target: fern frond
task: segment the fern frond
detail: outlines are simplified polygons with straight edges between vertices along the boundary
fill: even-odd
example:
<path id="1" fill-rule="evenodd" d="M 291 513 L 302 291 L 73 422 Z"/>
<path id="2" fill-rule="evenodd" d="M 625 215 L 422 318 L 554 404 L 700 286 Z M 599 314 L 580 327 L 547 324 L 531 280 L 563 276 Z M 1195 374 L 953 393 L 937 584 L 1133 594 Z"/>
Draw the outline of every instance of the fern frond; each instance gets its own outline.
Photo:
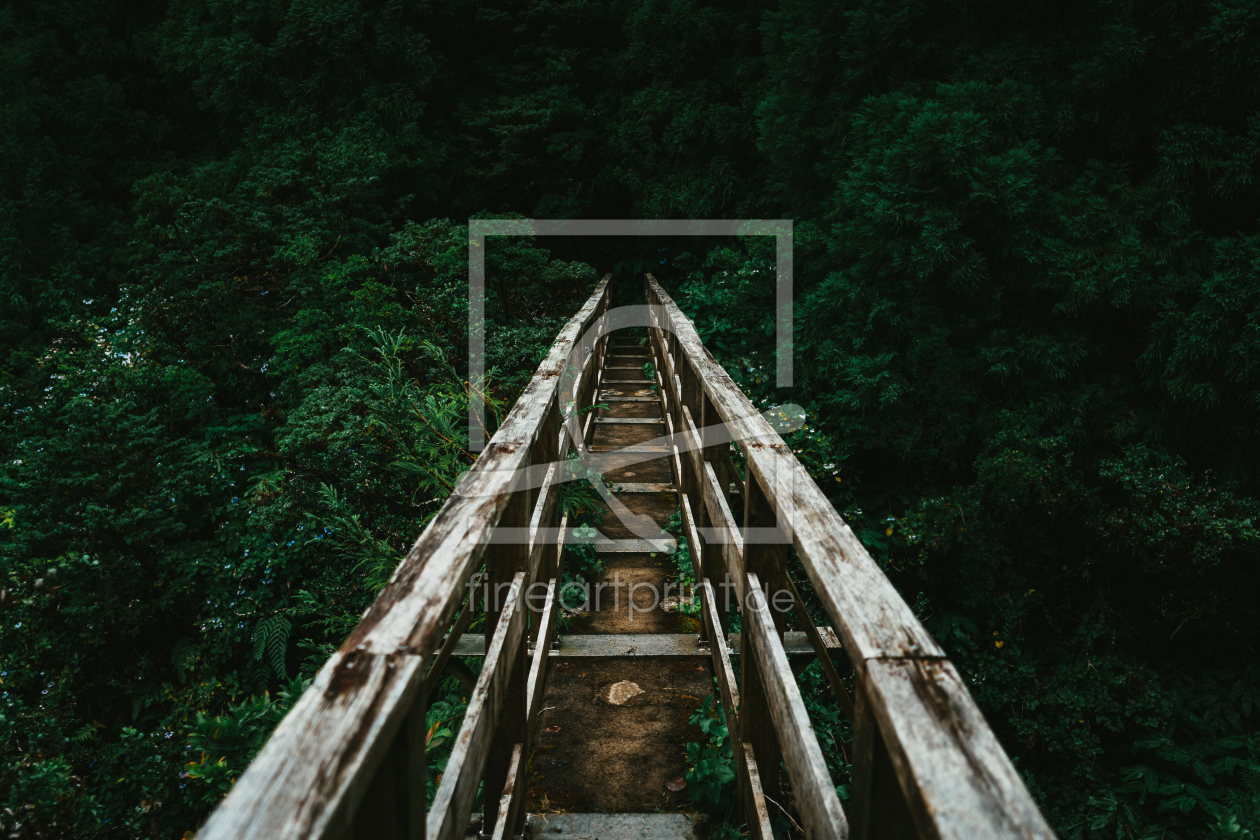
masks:
<path id="1" fill-rule="evenodd" d="M 255 630 L 253 639 L 254 645 L 254 659 L 260 661 L 268 660 L 280 680 L 288 680 L 285 664 L 285 656 L 288 640 L 292 627 L 290 620 L 282 614 L 277 614 L 260 621 Z"/>

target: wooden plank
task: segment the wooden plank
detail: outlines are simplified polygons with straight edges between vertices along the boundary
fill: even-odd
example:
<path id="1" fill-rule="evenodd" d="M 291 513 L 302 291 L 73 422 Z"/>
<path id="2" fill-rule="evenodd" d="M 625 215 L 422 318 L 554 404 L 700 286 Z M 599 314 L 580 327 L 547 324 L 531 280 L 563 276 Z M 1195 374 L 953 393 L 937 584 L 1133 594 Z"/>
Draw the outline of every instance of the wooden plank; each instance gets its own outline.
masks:
<path id="1" fill-rule="evenodd" d="M 866 685 L 872 698 L 871 707 L 915 822 L 922 836 L 951 840 L 1000 838 L 1050 840 L 1055 836 L 975 704 L 954 666 L 946 660 L 884 660 L 868 663 Z"/>
<path id="2" fill-rule="evenodd" d="M 505 702 L 498 711 L 489 739 L 484 774 L 484 791 L 492 792 L 502 787 L 509 771 L 514 744 L 525 739 L 528 726 L 526 715 L 527 648 L 522 644 L 514 648 L 510 656 L 504 656 L 497 666 L 506 674 Z M 494 541 L 486 554 L 486 571 L 490 585 L 484 605 L 487 648 L 493 643 L 498 622 L 506 619 L 507 605 L 501 602 L 499 593 L 506 587 L 510 595 L 519 578 L 520 588 L 516 610 L 523 614 L 522 625 L 527 626 L 528 605 L 523 599 L 530 581 L 529 544 L 518 538 L 507 543 Z M 527 524 L 531 499 L 529 489 L 516 489 L 512 492 L 495 534 L 506 528 L 517 528 Z M 493 825 L 497 817 L 498 800 L 492 796 L 485 796 L 485 824 Z M 486 662 L 490 662 L 488 648 Z"/>
<path id="3" fill-rule="evenodd" d="M 726 634 L 717 621 L 716 596 L 710 580 L 704 579 L 699 584 L 703 607 L 702 613 L 703 619 L 708 625 L 709 637 L 712 641 L 711 658 L 730 733 L 739 733 L 739 718 L 740 696 L 733 670 L 730 663 L 730 651 L 726 643 Z"/>
<path id="4" fill-rule="evenodd" d="M 921 840 L 912 815 L 873 713 L 869 695 L 859 681 L 855 716 L 851 775 L 853 786 L 848 815 L 851 821 L 852 837 L 866 840 Z"/>
<path id="5" fill-rule="evenodd" d="M 770 823 L 766 799 L 761 783 L 760 773 L 752 744 L 745 742 L 741 744 L 744 754 L 744 773 L 748 789 L 746 793 L 748 798 L 749 808 L 745 815 L 750 832 L 750 837 L 760 840 L 773 840 L 774 836 Z"/>
<path id="6" fill-rule="evenodd" d="M 647 425 L 664 425 L 664 419 L 625 417 L 598 417 L 595 422 L 603 424 Z"/>
<path id="7" fill-rule="evenodd" d="M 550 656 L 562 658 L 611 657 L 619 656 L 682 657 L 708 655 L 694 634 L 658 634 L 654 633 L 557 635 L 553 633 L 552 640 L 558 642 L 558 647 L 550 651 Z M 801 631 L 788 631 L 783 646 L 786 654 L 792 657 L 814 657 L 815 653 L 806 634 Z M 483 635 L 467 634 L 460 641 L 454 652 L 457 657 L 484 657 Z M 736 656 L 741 650 L 741 634 L 731 633 L 726 636 L 727 651 Z M 700 593 L 700 585 L 696 586 L 696 595 Z M 839 650 L 838 642 L 831 650 Z M 535 646 L 535 659 L 539 648 Z"/>
<path id="8" fill-rule="evenodd" d="M 740 477 L 731 454 L 731 443 L 729 442 L 724 446 L 717 446 L 715 455 L 712 459 L 720 483 L 725 489 L 724 493 L 729 503 L 732 496 L 737 494 L 741 497 L 745 495 L 744 482 Z M 716 468 L 720 466 L 720 471 Z"/>
<path id="9" fill-rule="evenodd" d="M 770 424 L 757 413 L 723 368 L 714 359 L 667 293 L 653 280 L 648 281 L 667 315 L 683 355 L 679 366 L 690 369 L 698 386 L 711 402 L 718 417 L 743 444 L 749 473 L 760 483 L 776 513 L 777 521 L 786 529 L 828 613 L 859 671 L 867 659 L 890 657 L 943 656 L 943 652 L 926 632 L 852 531 L 846 525 Z"/>
<path id="10" fill-rule="evenodd" d="M 497 524 L 507 503 L 507 492 L 515 485 L 517 470 L 528 462 L 529 450 L 540 431 L 541 422 L 558 387 L 571 345 L 594 318 L 595 312 L 605 298 L 610 275 L 605 277 L 580 311 L 567 324 L 535 374 L 484 451 L 420 537 L 342 647 L 342 652 L 358 649 L 381 654 L 406 650 L 426 655 L 435 648 L 461 598 L 471 572 L 483 558 L 486 534 Z"/>
<path id="11" fill-rule="evenodd" d="M 686 498 L 685 489 L 683 467 L 681 454 L 677 445 L 671 447 L 672 451 L 671 463 L 672 471 L 674 475 L 674 486 L 680 493 L 680 498 Z M 673 427 L 672 422 L 670 425 L 671 438 L 673 437 L 672 433 Z"/>
<path id="12" fill-rule="evenodd" d="M 475 611 L 476 588 L 469 586 L 469 593 L 463 609 L 456 622 L 446 637 L 440 650 L 434 659 L 427 675 L 423 691 L 426 698 L 436 687 L 442 678 L 442 674 L 468 626 Z"/>
<path id="13" fill-rule="evenodd" d="M 471 691 L 475 687 L 478 675 L 474 672 L 465 664 L 461 658 L 451 658 L 446 664 L 446 670 L 456 677 L 459 682 L 467 689 Z M 482 640 L 483 636 L 477 635 L 476 640 Z M 477 655 L 484 656 L 484 649 Z"/>
<path id="14" fill-rule="evenodd" d="M 555 527 L 554 518 L 557 508 L 558 494 L 555 481 L 556 475 L 560 470 L 561 461 L 555 461 L 549 466 L 546 479 L 539 495 L 530 523 L 528 563 L 526 567 L 527 575 L 527 587 L 536 580 L 543 565 L 543 555 L 548 545 L 554 549 L 554 543 L 545 539 L 547 527 Z"/>
<path id="15" fill-rule="evenodd" d="M 355 811 L 424 684 L 423 657 L 399 653 L 379 655 L 358 651 L 338 652 L 329 659 L 248 768 L 197 835 L 204 840 L 336 838 L 350 830 Z"/>
<path id="16" fill-rule="evenodd" d="M 526 714 L 531 733 L 536 722 L 547 675 L 547 662 L 552 642 L 557 632 L 557 617 L 558 595 L 557 578 L 551 578 L 548 582 L 546 595 L 537 635 L 527 683 L 527 707 Z"/>
<path id="17" fill-rule="evenodd" d="M 682 520 L 683 530 L 689 546 L 696 580 L 702 580 L 709 575 L 703 566 L 702 559 L 703 544 L 700 542 L 691 508 L 690 501 L 686 495 L 680 495 L 680 508 L 682 512 Z"/>
<path id="18" fill-rule="evenodd" d="M 702 483 L 704 472 L 703 450 L 699 433 L 691 414 L 690 408 L 685 405 L 682 406 L 683 424 L 682 433 L 686 451 L 698 483 Z"/>
<path id="19" fill-rule="evenodd" d="M 525 773 L 522 767 L 523 744 L 519 743 L 513 746 L 508 775 L 499 800 L 498 815 L 494 825 L 492 836 L 493 840 L 512 840 L 515 818 L 519 813 L 523 799 Z"/>
<path id="20" fill-rule="evenodd" d="M 781 748 L 769 707 L 768 690 L 762 683 L 764 669 L 759 661 L 761 655 L 751 640 L 752 622 L 743 622 L 743 654 L 740 661 L 744 702 L 742 739 L 752 744 L 764 763 L 761 781 L 766 796 L 776 801 L 783 801 L 780 778 Z M 787 543 L 754 542 L 743 545 L 743 570 L 773 587 L 777 596 L 782 582 L 786 577 Z M 745 529 L 774 526 L 774 513 L 754 481 L 744 509 Z M 770 613 L 776 635 L 781 641 L 786 625 L 786 611 L 774 608 Z M 729 445 L 723 452 L 729 458 Z"/>
<path id="21" fill-rule="evenodd" d="M 706 462 L 701 483 L 705 507 L 718 539 L 710 542 L 718 546 L 724 565 L 723 569 L 708 568 L 707 573 L 711 578 L 717 573 L 730 576 L 730 582 L 734 584 L 735 592 L 739 603 L 743 604 L 744 596 L 743 554 L 744 550 L 743 539 L 735 525 L 733 515 L 724 497 L 720 492 L 712 466 Z"/>
<path id="22" fill-rule="evenodd" d="M 701 400 L 700 435 L 704 445 L 703 459 L 713 466 L 722 497 L 730 504 L 729 486 L 733 478 L 737 478 L 730 456 L 731 431 L 723 421 L 708 395 L 704 394 Z"/>
<path id="23" fill-rule="evenodd" d="M 544 420 L 544 428 L 532 459 L 547 465 L 547 472 L 530 521 L 530 542 L 526 567 L 526 593 L 532 592 L 532 587 L 541 578 L 546 581 L 554 564 L 558 544 L 547 536 L 557 527 L 559 493 L 557 480 L 564 476 L 567 456 L 570 443 L 567 435 L 561 435 L 559 426 L 561 417 L 560 405 L 558 398 Z M 541 616 L 533 614 L 529 630 L 531 640 L 536 638 Z M 527 605 L 532 605 L 532 599 L 527 599 Z"/>
<path id="24" fill-rule="evenodd" d="M 657 540 L 637 539 L 601 540 L 597 539 L 594 543 L 597 554 L 610 553 L 614 554 L 621 553 L 668 553 L 669 544 L 665 539 Z"/>
<path id="25" fill-rule="evenodd" d="M 612 492 L 623 493 L 641 494 L 650 493 L 674 493 L 675 489 L 674 485 L 670 483 L 632 482 L 622 482 L 612 484 Z"/>
<path id="26" fill-rule="evenodd" d="M 752 745 L 765 763 L 760 782 L 765 795 L 782 802 L 780 766 L 783 757 L 777 729 L 771 712 L 767 686 L 763 685 L 765 678 L 759 659 L 761 655 L 752 639 L 753 630 L 750 622 L 745 621 L 741 631 L 740 682 L 742 701 L 738 741 Z M 745 816 L 751 820 L 750 803 L 744 802 Z"/>
<path id="27" fill-rule="evenodd" d="M 670 451 L 668 447 L 657 445 L 633 445 L 622 447 L 612 447 L 604 445 L 597 445 L 590 448 L 593 453 L 609 453 L 633 455 L 640 454 L 662 455 Z M 649 459 L 636 459 L 625 465 L 642 462 Z M 610 463 L 616 459 L 609 459 Z"/>
<path id="28" fill-rule="evenodd" d="M 491 735 L 503 710 L 514 699 L 507 696 L 512 676 L 511 667 L 522 644 L 525 611 L 521 603 L 525 574 L 520 571 L 514 578 L 489 647 L 476 688 L 471 692 L 461 728 L 456 738 L 428 818 L 427 835 L 430 840 L 463 840 L 463 833 L 468 823 L 474 798 L 487 762 Z"/>
<path id="29" fill-rule="evenodd" d="M 851 722 L 855 721 L 855 711 L 853 702 L 834 665 L 831 661 L 828 645 L 806 611 L 803 599 L 797 586 L 790 576 L 784 576 L 793 600 L 799 621 L 804 627 L 804 632 L 820 662 L 822 669 L 833 692 Z"/>
<path id="30" fill-rule="evenodd" d="M 848 824 L 840 804 L 798 688 L 780 641 L 758 575 L 750 572 L 747 576 L 748 596 L 743 602 L 743 620 L 750 630 L 749 634 L 774 727 L 777 732 L 797 805 L 808 838 L 844 838 L 848 836 Z"/>
<path id="31" fill-rule="evenodd" d="M 522 525 L 529 526 L 538 510 L 537 506 L 547 488 L 547 479 L 554 471 L 559 417 L 557 397 L 553 394 L 539 422 L 539 428 L 530 447 L 526 479 L 521 490 L 527 499 Z M 528 543 L 524 551 L 524 556 L 528 558 L 529 550 Z"/>
<path id="32" fill-rule="evenodd" d="M 564 551 L 565 539 L 568 532 L 568 515 L 567 513 L 562 516 L 558 529 L 556 541 L 556 553 L 553 567 L 548 572 L 549 577 L 554 577 L 558 579 L 562 579 L 563 568 L 564 564 Z"/>
<path id="33" fill-rule="evenodd" d="M 385 757 L 376 771 L 363 798 L 355 810 L 350 836 L 345 840 L 365 840 L 369 838 L 388 838 L 392 840 L 422 840 L 425 823 L 424 800 L 413 795 L 416 790 L 425 790 L 425 739 L 427 731 L 425 716 L 426 697 L 419 692 L 411 709 L 405 718 L 401 732 L 393 738 Z"/>
<path id="34" fill-rule="evenodd" d="M 617 397 L 601 396 L 598 402 L 615 403 L 658 403 L 662 401 L 659 397 Z"/>

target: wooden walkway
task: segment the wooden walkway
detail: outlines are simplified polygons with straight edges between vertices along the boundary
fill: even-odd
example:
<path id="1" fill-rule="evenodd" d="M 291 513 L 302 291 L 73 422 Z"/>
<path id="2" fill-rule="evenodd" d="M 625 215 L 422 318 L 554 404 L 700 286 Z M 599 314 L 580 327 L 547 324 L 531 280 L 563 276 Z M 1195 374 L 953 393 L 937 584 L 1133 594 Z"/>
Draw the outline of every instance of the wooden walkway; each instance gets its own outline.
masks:
<path id="1" fill-rule="evenodd" d="M 717 683 L 735 745 L 740 808 L 751 836 L 770 839 L 770 803 L 789 803 L 806 836 L 816 838 L 1049 838 L 1054 836 L 969 695 L 959 675 L 775 432 L 704 348 L 690 323 L 650 275 L 644 279 L 645 306 L 608 312 L 608 277 L 565 329 L 477 463 L 425 531 L 357 628 L 328 662 L 197 838 L 463 838 L 478 787 L 485 784 L 483 836 L 510 838 L 539 830 L 525 803 L 571 811 L 619 811 L 647 826 L 651 811 L 680 811 L 688 796 L 665 785 L 683 772 L 680 743 L 691 710 Z M 593 461 L 611 486 L 596 548 L 609 564 L 593 587 L 600 600 L 557 634 L 559 588 L 567 546 L 576 539 L 557 507 L 557 486 L 570 450 Z M 855 727 L 853 791 L 847 812 L 840 804 L 797 688 L 794 671 L 816 656 Z M 431 810 L 425 814 L 425 697 L 449 667 L 469 684 L 469 706 Z M 662 607 L 661 598 L 674 570 L 663 528 L 677 510 L 692 550 L 703 610 L 694 619 Z M 832 622 L 817 628 L 797 609 L 792 630 L 774 598 L 799 596 L 786 563 L 794 550 Z M 479 609 L 487 610 L 485 635 L 464 633 Z M 460 657 L 484 656 L 480 676 L 471 676 Z M 838 673 L 851 667 L 858 687 L 851 699 Z M 746 479 L 731 461 L 732 441 L 744 458 Z M 741 631 L 729 634 L 731 613 L 738 611 Z M 595 402 L 608 410 L 578 413 Z"/>

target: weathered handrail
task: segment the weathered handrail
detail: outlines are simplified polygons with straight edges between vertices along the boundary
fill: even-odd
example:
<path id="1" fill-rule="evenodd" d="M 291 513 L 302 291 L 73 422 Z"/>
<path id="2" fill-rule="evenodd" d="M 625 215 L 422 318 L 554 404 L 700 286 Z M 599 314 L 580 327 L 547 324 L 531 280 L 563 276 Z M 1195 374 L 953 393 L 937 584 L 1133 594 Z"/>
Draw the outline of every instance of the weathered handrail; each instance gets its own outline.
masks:
<path id="1" fill-rule="evenodd" d="M 198 834 L 199 840 L 314 838 L 373 840 L 380 838 L 463 838 L 479 782 L 485 779 L 485 830 L 498 838 L 521 833 L 524 768 L 532 734 L 527 722 L 536 718 L 547 651 L 554 629 L 562 542 L 546 538 L 558 532 L 554 464 L 563 463 L 570 439 L 583 435 L 571 407 L 590 404 L 597 378 L 591 375 L 606 343 L 609 276 L 605 276 L 581 310 L 571 319 L 485 450 L 414 545 L 345 643 L 329 660 Z M 424 742 L 426 666 L 451 655 L 442 639 L 483 561 L 493 595 L 486 604 L 486 657 L 430 814 L 425 814 Z M 535 580 L 548 582 L 545 604 L 531 630 L 539 637 L 528 667 L 524 592 Z M 528 528 L 530 540 L 491 541 L 494 532 Z M 460 620 L 450 635 L 456 637 L 468 623 Z M 546 472 L 538 483 L 531 464 Z"/>
<path id="2" fill-rule="evenodd" d="M 707 350 L 690 322 L 650 274 L 644 282 L 655 365 L 671 437 L 685 441 L 685 456 L 675 445 L 672 459 L 682 500 L 684 532 L 693 546 L 703 603 L 703 622 L 740 766 L 745 818 L 754 835 L 770 840 L 766 799 L 779 803 L 779 759 L 783 760 L 807 836 L 822 838 L 1051 838 L 1055 837 L 952 665 L 786 445 Z M 854 792 L 847 821 L 814 737 L 781 642 L 786 616 L 769 609 L 762 586 L 795 593 L 786 565 L 789 547 L 794 548 L 842 641 L 858 680 L 855 705 L 837 675 L 831 684 L 855 718 Z M 742 616 L 741 679 L 737 689 L 729 663 L 724 624 L 725 604 L 714 583 L 733 587 Z M 732 484 L 742 485 L 743 528 L 735 521 L 729 504 Z M 728 454 L 730 439 L 740 442 L 747 478 L 741 481 Z M 752 537 L 777 528 L 786 538 L 776 542 Z M 815 648 L 826 657 L 820 638 Z"/>
<path id="3" fill-rule="evenodd" d="M 703 346 L 693 327 L 650 274 L 645 280 L 651 349 L 686 537 L 693 546 L 703 609 L 700 636 L 710 652 L 733 737 L 744 813 L 753 836 L 770 840 L 770 808 L 783 808 L 781 761 L 806 835 L 812 838 L 1053 838 L 1052 833 L 948 660 L 776 433 Z M 345 643 L 329 660 L 198 835 L 199 840 L 250 838 L 409 838 L 463 838 L 479 783 L 485 783 L 485 835 L 511 839 L 523 829 L 524 779 L 556 627 L 566 522 L 559 517 L 556 490 L 571 442 L 584 450 L 593 414 L 581 421 L 574 408 L 591 405 L 598 393 L 609 326 L 608 276 L 556 339 L 555 344 L 489 444 L 413 547 Z M 785 614 L 769 602 L 767 590 L 797 593 L 786 564 L 794 548 L 838 633 L 858 681 L 853 699 L 828 659 L 836 642 L 796 612 L 834 690 L 854 720 L 854 796 L 846 819 L 813 732 L 784 647 Z M 425 709 L 427 695 L 462 639 L 485 650 L 481 673 L 457 672 L 469 687 L 469 703 L 430 812 L 425 814 Z M 738 685 L 726 632 L 727 590 L 733 589 L 742 618 Z M 486 613 L 484 637 L 463 637 L 480 593 Z M 732 438 L 743 448 L 747 479 L 741 479 L 729 455 Z M 524 596 L 537 581 L 546 588 L 541 607 Z M 737 493 L 742 499 L 743 524 L 736 522 L 730 502 Z M 483 567 L 487 586 L 470 584 Z"/>

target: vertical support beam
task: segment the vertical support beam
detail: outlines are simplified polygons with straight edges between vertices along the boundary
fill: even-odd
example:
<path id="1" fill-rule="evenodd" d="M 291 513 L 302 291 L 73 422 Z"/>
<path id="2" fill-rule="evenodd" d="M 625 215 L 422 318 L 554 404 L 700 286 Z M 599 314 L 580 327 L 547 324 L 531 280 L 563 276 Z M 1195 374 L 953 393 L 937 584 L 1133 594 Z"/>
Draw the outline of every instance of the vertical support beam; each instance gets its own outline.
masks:
<path id="1" fill-rule="evenodd" d="M 509 772 L 514 744 L 525 742 L 527 734 L 526 705 L 527 645 L 522 642 L 511 656 L 498 665 L 507 671 L 507 700 L 491 737 L 483 779 L 485 792 L 485 826 L 494 825 L 499 805 L 498 798 L 492 794 L 502 790 Z M 486 571 L 491 585 L 486 600 L 485 643 L 489 651 L 497 624 L 503 611 L 514 576 L 527 569 L 529 549 L 528 541 L 516 543 L 493 543 L 486 549 Z M 529 489 L 518 489 L 514 486 L 500 521 L 500 527 L 523 529 L 528 527 L 532 509 L 529 503 L 533 494 Z M 522 470 L 530 465 L 528 456 L 521 465 Z"/>
<path id="2" fill-rule="evenodd" d="M 774 840 L 773 830 L 771 826 L 759 769 L 752 745 L 745 742 L 742 746 L 742 751 L 736 755 L 742 759 L 743 773 L 743 794 L 747 799 L 748 806 L 745 810 L 750 837 L 756 840 Z"/>
<path id="3" fill-rule="evenodd" d="M 595 363 L 593 380 L 602 380 L 604 363 L 610 336 L 610 323 L 607 313 L 611 298 L 611 282 L 609 283 L 597 308 L 598 317 L 595 322 L 595 327 L 599 332 L 599 337 L 594 345 L 595 355 Z"/>
<path id="4" fill-rule="evenodd" d="M 552 399 L 549 407 L 540 424 L 540 430 L 531 454 L 531 462 L 539 465 L 557 461 L 559 453 L 560 409 L 558 392 Z M 527 592 L 535 581 L 545 581 L 554 576 L 553 568 L 556 557 L 556 544 L 554 540 L 543 539 L 541 556 L 534 580 L 527 580 Z M 531 545 L 538 535 L 548 533 L 548 529 L 555 528 L 559 517 L 559 505 L 545 505 L 538 521 L 538 532 L 531 537 Z M 533 606 L 537 599 L 526 597 L 530 612 L 529 640 L 536 640 L 541 618 L 541 608 Z M 544 488 L 549 495 L 557 495 L 559 482 L 562 477 L 562 464 L 553 474 L 553 481 Z M 538 502 L 536 497 L 530 507 L 531 512 L 537 508 Z"/>
<path id="5" fill-rule="evenodd" d="M 718 624 L 725 634 L 730 626 L 729 612 L 735 605 L 736 586 L 723 556 L 723 546 L 705 543 L 702 555 L 702 564 L 716 591 L 715 612 Z M 730 445 L 726 443 L 710 445 L 705 430 L 709 426 L 722 422 L 689 363 L 683 366 L 691 380 L 691 396 L 697 404 L 692 410 L 701 438 L 703 461 L 708 462 L 719 447 Z M 703 500 L 702 484 L 705 480 L 705 475 L 694 476 L 696 496 L 691 507 L 699 518 L 698 527 L 703 530 L 712 527 L 714 523 Z"/>
<path id="6" fill-rule="evenodd" d="M 762 790 L 772 799 L 782 802 L 780 778 L 781 747 L 773 724 L 751 633 L 750 622 L 744 620 L 742 624 L 740 653 L 742 700 L 740 739 L 752 745 L 758 758 Z M 786 627 L 786 612 L 776 608 L 776 599 L 781 606 L 784 600 L 774 597 L 783 588 L 789 545 L 744 540 L 745 573 L 754 575 L 769 588 L 766 598 L 770 605 L 775 631 L 781 641 Z M 775 511 L 754 477 L 746 488 L 744 527 L 746 534 L 753 533 L 750 528 L 773 528 L 776 524 Z M 746 812 L 746 816 L 750 821 L 754 815 Z M 745 598 L 752 594 L 746 590 Z"/>
<path id="7" fill-rule="evenodd" d="M 712 464 L 717 478 L 721 494 L 729 507 L 730 499 L 730 485 L 732 481 L 738 481 L 738 475 L 734 470 L 730 452 L 730 441 L 726 440 L 711 444 L 705 439 L 704 460 Z M 699 423 L 703 429 L 719 425 L 722 421 L 707 394 L 703 394 Z"/>
<path id="8" fill-rule="evenodd" d="M 427 697 L 424 691 L 420 690 L 367 789 L 354 817 L 345 840 L 366 840 L 370 838 L 384 840 L 425 840 L 425 746 Z"/>
<path id="9" fill-rule="evenodd" d="M 703 563 L 702 548 L 695 524 L 695 520 L 689 498 L 683 494 L 679 494 L 679 501 L 682 523 L 682 535 L 685 539 L 691 553 L 695 582 L 692 593 L 693 599 L 700 597 L 701 582 L 705 580 L 709 573 Z M 698 636 L 701 643 L 712 641 L 708 622 L 701 619 Z M 681 459 L 675 455 L 675 464 L 681 463 Z M 710 609 L 711 605 L 704 608 Z"/>
<path id="10" fill-rule="evenodd" d="M 426 805 L 427 783 L 426 772 L 427 697 L 422 691 L 413 705 L 404 724 L 407 738 L 407 765 L 408 781 L 406 787 L 408 802 L 408 823 L 406 837 L 410 840 L 425 840 L 427 822 Z"/>
<path id="11" fill-rule="evenodd" d="M 909 805 L 906 801 L 874 713 L 865 683 L 866 679 L 859 670 L 859 682 L 856 688 L 854 759 L 852 770 L 854 786 L 850 808 L 852 840 L 918 840 L 919 835 L 914 825 Z"/>

